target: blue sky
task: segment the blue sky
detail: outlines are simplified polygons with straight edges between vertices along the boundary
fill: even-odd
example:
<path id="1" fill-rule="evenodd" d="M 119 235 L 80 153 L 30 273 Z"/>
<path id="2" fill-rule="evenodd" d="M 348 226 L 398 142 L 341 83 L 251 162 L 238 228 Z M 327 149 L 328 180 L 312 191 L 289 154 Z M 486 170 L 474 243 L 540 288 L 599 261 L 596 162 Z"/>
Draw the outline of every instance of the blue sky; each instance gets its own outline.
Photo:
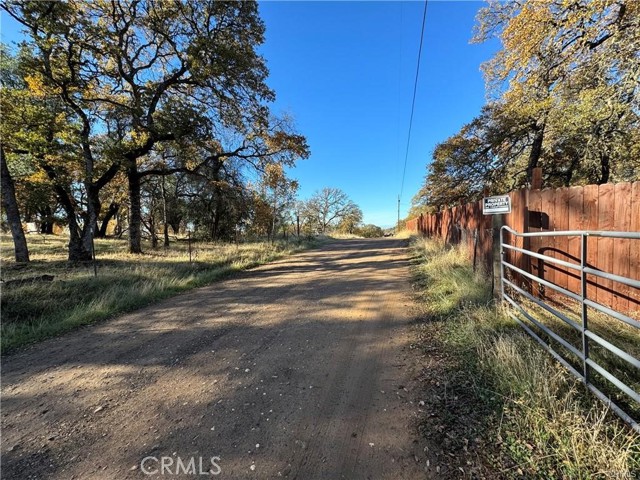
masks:
<path id="1" fill-rule="evenodd" d="M 270 70 L 270 85 L 277 93 L 276 108 L 293 114 L 299 131 L 306 135 L 311 149 L 311 158 L 299 163 L 292 175 L 300 180 L 302 198 L 325 186 L 341 188 L 363 209 L 365 222 L 386 226 L 395 224 L 397 213 L 397 197 L 400 192 L 424 2 L 281 2 L 269 1 L 260 3 L 260 11 L 267 27 L 266 42 L 262 49 Z M 498 49 L 498 44 L 469 44 L 477 12 L 484 2 L 431 1 L 428 7 L 412 134 L 401 206 L 401 217 L 405 216 L 412 198 L 422 183 L 433 148 L 478 114 L 485 100 L 484 82 L 479 65 Z"/>
<path id="2" fill-rule="evenodd" d="M 266 42 L 260 49 L 270 68 L 269 84 L 277 93 L 274 111 L 291 114 L 299 132 L 307 136 L 312 157 L 299 163 L 289 174 L 300 181 L 300 198 L 307 198 L 316 190 L 328 186 L 343 189 L 363 210 L 365 223 L 374 223 L 385 227 L 395 224 L 397 213 L 397 197 L 400 192 L 424 3 L 420 1 L 402 2 L 345 2 L 339 1 L 305 2 L 261 1 L 260 12 L 266 26 Z M 485 100 L 480 64 L 492 56 L 499 46 L 495 43 L 478 45 L 469 43 L 477 10 L 484 4 L 480 2 L 429 0 L 413 127 L 401 204 L 401 217 L 405 216 L 412 198 L 422 183 L 433 148 L 478 114 Z M 2 42 L 19 41 L 18 27 L 3 12 L 1 22 Z"/>

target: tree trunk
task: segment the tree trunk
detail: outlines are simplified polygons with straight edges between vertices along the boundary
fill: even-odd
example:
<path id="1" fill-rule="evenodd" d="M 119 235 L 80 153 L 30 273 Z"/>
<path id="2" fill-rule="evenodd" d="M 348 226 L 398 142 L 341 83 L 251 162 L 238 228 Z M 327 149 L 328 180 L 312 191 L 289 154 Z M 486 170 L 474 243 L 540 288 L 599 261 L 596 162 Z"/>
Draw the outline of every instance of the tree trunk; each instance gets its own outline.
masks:
<path id="1" fill-rule="evenodd" d="M 42 234 L 46 234 L 50 235 L 53 234 L 53 222 L 46 220 L 41 222 L 40 229 L 40 233 Z"/>
<path id="2" fill-rule="evenodd" d="M 538 166 L 539 160 L 542 154 L 542 149 L 544 137 L 545 124 L 540 127 L 536 126 L 535 129 L 535 136 L 532 144 L 527 167 L 526 174 L 527 178 L 526 179 L 527 183 L 531 183 L 533 176 L 533 169 Z"/>
<path id="3" fill-rule="evenodd" d="M 155 250 L 158 246 L 158 237 L 156 231 L 156 223 L 154 218 L 153 215 L 149 218 L 149 229 L 151 237 L 152 247 Z"/>
<path id="4" fill-rule="evenodd" d="M 563 186 L 567 187 L 571 186 L 571 184 L 575 170 L 579 164 L 580 157 L 575 153 L 572 157 L 570 164 L 566 172 L 565 171 Z"/>
<path id="5" fill-rule="evenodd" d="M 274 196 L 273 215 L 271 233 L 271 241 L 273 242 L 275 241 L 276 233 L 276 228 L 277 206 L 277 194 L 275 188 L 274 189 Z"/>
<path id="6" fill-rule="evenodd" d="M 129 214 L 129 249 L 130 253 L 142 253 L 141 242 L 141 236 L 142 232 L 141 227 L 142 222 L 141 207 L 141 196 L 140 177 L 135 163 L 128 167 L 127 171 L 129 198 L 130 203 Z"/>
<path id="7" fill-rule="evenodd" d="M 219 204 L 216 204 L 212 228 L 212 239 L 215 241 L 219 240 L 220 237 L 219 232 L 220 210 Z"/>
<path id="8" fill-rule="evenodd" d="M 604 184 L 608 183 L 610 176 L 610 160 L 609 156 L 605 153 L 600 155 L 600 164 L 601 174 L 599 179 L 598 184 Z"/>
<path id="9" fill-rule="evenodd" d="M 69 262 L 82 262 L 91 261 L 93 257 L 92 252 L 93 230 L 95 226 L 95 215 L 87 214 L 84 220 L 84 225 L 81 230 L 75 216 L 75 211 L 72 209 L 67 216 L 69 224 L 70 235 L 69 252 Z"/>
<path id="10" fill-rule="evenodd" d="M 92 259 L 91 250 L 85 248 L 80 229 L 78 225 L 72 203 L 66 191 L 60 186 L 53 187 L 54 188 L 60 200 L 67 215 L 68 226 L 70 235 L 68 249 L 68 260 L 71 262 L 77 262 L 88 261 Z"/>
<path id="11" fill-rule="evenodd" d="M 11 231 L 14 244 L 15 262 L 29 262 L 29 254 L 25 235 L 22 226 L 17 202 L 15 194 L 14 184 L 7 166 L 4 153 L 4 149 L 0 145 L 0 158 L 2 198 L 3 204 Z"/>
<path id="12" fill-rule="evenodd" d="M 99 188 L 94 184 L 90 182 L 85 182 L 85 186 L 87 197 L 87 211 L 82 230 L 82 238 L 83 248 L 89 255 L 89 260 L 93 259 L 93 242 L 97 229 L 97 222 L 99 213 L 101 209 L 101 203 L 99 197 Z"/>
<path id="13" fill-rule="evenodd" d="M 57 177 L 54 170 L 49 166 L 43 164 L 43 167 L 49 177 L 53 182 L 53 188 L 59 201 L 65 212 L 67 218 L 70 235 L 68 249 L 68 261 L 75 262 L 88 261 L 92 259 L 92 254 L 90 244 L 88 249 L 87 249 L 76 218 L 74 204 L 71 196 L 60 184 L 56 183 Z"/>
<path id="14" fill-rule="evenodd" d="M 123 233 L 123 229 L 121 216 L 121 212 L 119 210 L 115 217 L 116 221 L 116 223 L 114 231 L 114 236 L 120 239 Z"/>
<path id="15" fill-rule="evenodd" d="M 68 260 L 71 262 L 84 262 L 92 260 L 92 256 L 91 251 L 86 249 L 82 237 L 77 230 L 70 227 L 70 239 L 68 247 Z"/>
<path id="16" fill-rule="evenodd" d="M 96 234 L 96 238 L 105 238 L 107 234 L 107 230 L 109 222 L 116 216 L 119 210 L 120 206 L 118 203 L 112 202 L 109 206 L 104 218 L 99 229 Z"/>
<path id="17" fill-rule="evenodd" d="M 53 216 L 51 208 L 48 204 L 39 212 L 40 216 L 40 234 L 53 234 Z"/>
<path id="18" fill-rule="evenodd" d="M 169 233 L 169 227 L 167 223 L 165 222 L 163 226 L 164 248 L 169 248 L 170 244 Z"/>
<path id="19" fill-rule="evenodd" d="M 169 236 L 168 229 L 168 222 L 166 193 L 165 182 L 165 175 L 162 176 L 162 181 L 161 185 L 162 189 L 163 205 L 163 227 L 164 247 L 167 248 L 170 246 Z"/>

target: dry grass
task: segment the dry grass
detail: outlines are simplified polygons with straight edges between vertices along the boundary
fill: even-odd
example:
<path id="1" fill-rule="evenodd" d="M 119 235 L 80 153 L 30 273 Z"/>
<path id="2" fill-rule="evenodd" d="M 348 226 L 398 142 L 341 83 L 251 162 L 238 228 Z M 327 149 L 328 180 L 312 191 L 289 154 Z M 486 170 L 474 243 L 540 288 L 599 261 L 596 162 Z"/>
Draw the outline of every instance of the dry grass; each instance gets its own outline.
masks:
<path id="1" fill-rule="evenodd" d="M 28 239 L 32 261 L 26 266 L 15 264 L 12 260 L 12 245 L 10 237 L 2 236 L 2 277 L 3 281 L 30 278 L 46 274 L 55 276 L 54 281 L 5 285 L 2 292 L 2 348 L 3 354 L 23 345 L 62 333 L 78 326 L 93 323 L 120 313 L 133 310 L 190 289 L 208 284 L 233 272 L 259 265 L 311 246 L 314 242 L 264 242 L 240 244 L 208 243 L 193 243 L 191 263 L 187 243 L 182 241 L 173 243 L 168 251 L 161 249 L 153 250 L 147 245 L 147 253 L 140 255 L 127 254 L 127 241 L 111 239 L 95 240 L 98 276 L 94 276 L 93 263 L 74 265 L 67 263 L 66 238 L 54 236 L 30 235 Z"/>
<path id="2" fill-rule="evenodd" d="M 359 235 L 347 233 L 337 232 L 333 232 L 326 236 L 329 238 L 338 239 L 361 239 L 365 237 L 363 237 Z"/>
<path id="3" fill-rule="evenodd" d="M 405 229 L 398 231 L 394 236 L 395 238 L 402 239 L 406 239 L 413 238 L 417 236 L 417 233 L 406 229 Z"/>
<path id="4" fill-rule="evenodd" d="M 637 358 L 640 358 L 640 331 L 614 318 L 593 309 L 588 308 L 588 323 L 589 329 L 608 342 Z M 640 371 L 616 355 L 594 341 L 589 340 L 589 357 L 598 364 L 636 391 L 640 391 Z M 579 351 L 582 351 L 582 336 L 580 332 L 555 316 L 534 303 L 518 297 L 515 293 L 509 292 L 510 296 L 518 299 L 528 313 L 553 332 L 557 334 Z M 595 371 L 591 371 L 591 382 L 598 388 L 610 396 L 612 400 L 636 418 L 640 418 L 640 405 L 632 400 Z M 519 314 L 520 318 L 542 338 L 557 351 L 577 370 L 581 372 L 583 368 L 582 361 L 569 350 Z M 555 301 L 547 300 L 551 305 L 579 325 L 581 321 L 578 303 L 564 298 L 561 303 L 556 297 Z"/>
<path id="5" fill-rule="evenodd" d="M 419 238 L 413 243 L 415 253 L 419 260 L 415 269 L 421 298 L 428 317 L 442 327 L 431 331 L 444 346 L 448 354 L 455 356 L 455 371 L 449 372 L 450 381 L 473 386 L 476 412 L 492 411 L 491 419 L 474 423 L 484 425 L 487 444 L 496 446 L 479 452 L 496 476 L 504 478 L 562 478 L 580 479 L 603 478 L 632 478 L 640 472 L 640 437 L 613 414 L 520 328 L 504 309 L 497 308 L 490 303 L 487 281 L 481 276 L 474 275 L 464 250 L 447 248 L 440 243 Z M 610 322 L 600 325 L 601 330 L 613 329 L 621 333 Z M 597 329 L 599 320 L 595 316 L 591 325 Z M 455 384 L 448 387 L 455 390 Z"/>

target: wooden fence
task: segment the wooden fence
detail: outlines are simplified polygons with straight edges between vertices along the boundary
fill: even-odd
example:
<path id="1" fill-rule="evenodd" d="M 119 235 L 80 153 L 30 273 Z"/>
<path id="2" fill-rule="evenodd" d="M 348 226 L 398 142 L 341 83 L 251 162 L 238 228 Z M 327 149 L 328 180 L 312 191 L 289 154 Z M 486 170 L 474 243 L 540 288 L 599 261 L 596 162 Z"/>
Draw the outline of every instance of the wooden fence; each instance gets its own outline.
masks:
<path id="1" fill-rule="evenodd" d="M 575 230 L 640 231 L 640 182 L 581 186 L 552 189 L 524 189 L 511 192 L 512 212 L 503 216 L 503 224 L 519 232 Z M 482 215 L 481 201 L 447 209 L 435 214 L 423 215 L 407 222 L 407 229 L 429 236 L 439 237 L 451 244 L 465 243 L 473 255 L 490 270 L 492 263 L 493 239 L 492 217 Z M 635 279 L 640 279 L 640 241 L 634 240 L 590 237 L 587 242 L 587 264 L 592 268 Z M 640 293 L 637 289 L 610 280 L 589 276 L 587 297 L 621 312 L 640 311 Z M 537 276 L 576 293 L 580 293 L 580 278 L 577 271 L 535 259 L 515 251 L 507 251 L 507 261 Z M 580 263 L 580 237 L 543 237 L 523 238 L 508 239 L 510 244 L 573 263 Z M 535 284 L 531 285 L 521 279 L 515 279 L 537 295 L 543 296 Z"/>
<path id="2" fill-rule="evenodd" d="M 406 228 L 413 232 L 418 232 L 430 237 L 438 237 L 450 244 L 465 244 L 474 258 L 474 264 L 481 264 L 486 270 L 491 270 L 492 258 L 492 218 L 482 214 L 482 201 L 450 208 L 434 214 L 426 215 L 410 220 L 406 224 Z"/>

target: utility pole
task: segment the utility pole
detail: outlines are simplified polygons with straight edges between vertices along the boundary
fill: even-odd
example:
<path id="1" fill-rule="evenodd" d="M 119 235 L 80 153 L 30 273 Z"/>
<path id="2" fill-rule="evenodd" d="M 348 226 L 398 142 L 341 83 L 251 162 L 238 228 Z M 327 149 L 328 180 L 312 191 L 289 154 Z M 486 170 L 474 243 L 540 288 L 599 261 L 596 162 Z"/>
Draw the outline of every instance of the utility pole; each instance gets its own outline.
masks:
<path id="1" fill-rule="evenodd" d="M 400 195 L 398 195 L 397 204 L 397 218 L 396 233 L 398 233 L 400 226 Z"/>

